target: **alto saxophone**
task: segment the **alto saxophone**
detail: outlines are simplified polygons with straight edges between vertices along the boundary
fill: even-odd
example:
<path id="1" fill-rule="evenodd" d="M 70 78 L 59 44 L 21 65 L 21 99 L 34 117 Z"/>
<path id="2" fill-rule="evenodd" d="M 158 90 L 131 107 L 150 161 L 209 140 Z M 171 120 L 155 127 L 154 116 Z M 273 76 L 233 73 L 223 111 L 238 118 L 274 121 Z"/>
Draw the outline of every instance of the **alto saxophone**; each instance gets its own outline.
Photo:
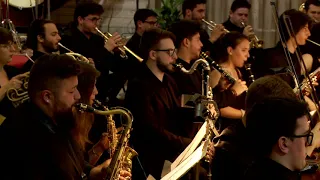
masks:
<path id="1" fill-rule="evenodd" d="M 91 112 L 95 114 L 103 115 L 104 116 L 108 116 L 108 122 L 111 122 L 110 128 L 112 132 L 112 136 L 113 138 L 111 144 L 112 159 L 110 164 L 106 170 L 107 174 L 105 179 L 112 180 L 118 180 L 120 176 L 120 170 L 125 170 L 131 173 L 132 167 L 132 158 L 138 155 L 136 151 L 128 146 L 133 119 L 133 117 L 130 111 L 122 107 L 116 107 L 102 111 L 85 104 L 80 103 L 76 105 L 77 109 L 81 111 Z M 111 116 L 116 114 L 124 115 L 127 124 L 123 127 L 125 128 L 119 140 L 117 137 L 115 124 Z M 101 105 L 97 100 L 97 102 Z"/>

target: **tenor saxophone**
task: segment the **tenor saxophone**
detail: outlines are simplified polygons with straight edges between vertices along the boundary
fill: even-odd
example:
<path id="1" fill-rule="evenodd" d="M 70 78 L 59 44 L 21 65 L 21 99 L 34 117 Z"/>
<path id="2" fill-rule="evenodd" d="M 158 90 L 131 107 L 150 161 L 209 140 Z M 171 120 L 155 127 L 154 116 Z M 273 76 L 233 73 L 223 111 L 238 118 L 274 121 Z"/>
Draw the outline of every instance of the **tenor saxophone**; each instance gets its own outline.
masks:
<path id="1" fill-rule="evenodd" d="M 132 158 L 138 155 L 138 153 L 127 145 L 130 137 L 131 127 L 132 127 L 133 117 L 130 111 L 122 107 L 116 107 L 102 111 L 103 110 L 98 110 L 90 106 L 85 104 L 80 103 L 76 105 L 76 107 L 79 111 L 84 111 L 105 116 L 111 116 L 117 114 L 124 115 L 124 116 L 126 120 L 126 125 L 124 126 L 124 130 L 119 140 L 117 139 L 117 143 L 114 150 L 113 149 L 112 159 L 110 165 L 107 167 L 106 172 L 106 178 L 104 179 L 113 180 L 118 180 L 120 176 L 119 177 L 120 173 L 121 170 L 125 170 L 129 172 L 131 172 L 132 166 Z M 111 126 L 112 126 L 113 135 L 116 139 L 116 132 L 117 132 L 113 121 Z"/>

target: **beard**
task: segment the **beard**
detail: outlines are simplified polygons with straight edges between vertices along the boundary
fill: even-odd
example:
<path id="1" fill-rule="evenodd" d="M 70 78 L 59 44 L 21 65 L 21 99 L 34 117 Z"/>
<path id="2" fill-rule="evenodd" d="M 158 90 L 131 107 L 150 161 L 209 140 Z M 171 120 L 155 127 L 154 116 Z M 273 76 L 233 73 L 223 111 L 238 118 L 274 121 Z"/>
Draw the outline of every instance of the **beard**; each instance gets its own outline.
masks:
<path id="1" fill-rule="evenodd" d="M 174 69 L 171 63 L 167 64 L 167 65 L 163 63 L 160 59 L 159 57 L 156 61 L 157 67 L 163 72 L 173 72 L 174 70 Z"/>
<path id="2" fill-rule="evenodd" d="M 58 51 L 58 48 L 55 48 L 53 43 L 45 39 L 43 44 L 42 45 L 46 52 L 50 53 Z"/>
<path id="3" fill-rule="evenodd" d="M 57 124 L 58 129 L 63 132 L 68 133 L 75 127 L 75 122 L 73 113 L 72 108 L 71 106 L 70 108 L 62 110 L 58 110 L 56 107 L 54 113 L 54 118 Z"/>

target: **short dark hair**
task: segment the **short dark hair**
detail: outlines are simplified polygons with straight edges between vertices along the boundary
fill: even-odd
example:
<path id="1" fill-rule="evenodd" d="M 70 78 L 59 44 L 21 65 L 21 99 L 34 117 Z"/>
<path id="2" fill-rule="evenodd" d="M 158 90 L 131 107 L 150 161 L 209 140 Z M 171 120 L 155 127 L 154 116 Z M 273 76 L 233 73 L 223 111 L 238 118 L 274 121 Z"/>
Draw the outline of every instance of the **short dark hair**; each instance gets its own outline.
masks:
<path id="1" fill-rule="evenodd" d="M 181 21 L 174 23 L 169 29 L 169 31 L 173 33 L 175 35 L 176 39 L 175 44 L 176 48 L 180 48 L 182 41 L 186 38 L 190 39 L 195 35 L 201 31 L 201 26 L 198 22 L 190 20 L 181 20 Z"/>
<path id="2" fill-rule="evenodd" d="M 0 44 L 8 44 L 11 40 L 13 43 L 13 37 L 11 32 L 5 28 L 0 27 Z"/>
<path id="3" fill-rule="evenodd" d="M 184 17 L 186 14 L 186 10 L 188 9 L 192 11 L 193 11 L 194 7 L 195 9 L 197 5 L 200 4 L 206 4 L 206 0 L 184 0 L 183 4 L 182 5 L 182 12 Z"/>
<path id="4" fill-rule="evenodd" d="M 307 0 L 305 3 L 304 10 L 305 8 L 306 12 L 309 10 L 310 5 L 319 6 L 320 6 L 320 1 L 318 0 Z"/>
<path id="5" fill-rule="evenodd" d="M 274 97 L 278 97 L 291 98 L 293 99 L 298 98 L 288 83 L 287 83 L 279 77 L 275 75 L 271 75 L 263 77 L 262 77 L 256 80 L 250 85 L 246 96 L 245 109 L 248 110 L 252 107 L 254 103 L 260 102 L 264 99 Z"/>
<path id="6" fill-rule="evenodd" d="M 134 21 L 136 29 L 137 29 L 137 22 L 140 21 L 144 22 L 148 17 L 158 17 L 157 13 L 152 10 L 148 9 L 139 9 L 135 12 L 134 17 Z"/>
<path id="7" fill-rule="evenodd" d="M 227 48 L 229 47 L 236 48 L 236 46 L 240 44 L 243 40 L 249 40 L 247 36 L 239 32 L 233 31 L 231 32 L 226 34 L 218 39 L 217 43 L 217 47 L 215 50 L 216 53 L 214 53 L 213 58 L 215 59 L 220 63 L 226 62 L 228 59 L 229 54 Z"/>
<path id="8" fill-rule="evenodd" d="M 150 51 L 158 48 L 159 42 L 163 39 L 169 38 L 172 39 L 173 42 L 175 42 L 175 38 L 174 34 L 168 31 L 157 28 L 152 28 L 143 33 L 141 40 L 140 47 L 142 53 L 142 57 L 145 61 L 144 62 L 146 62 L 146 60 L 148 60 L 149 53 Z"/>
<path id="9" fill-rule="evenodd" d="M 286 16 L 287 17 L 291 20 L 294 34 L 297 34 L 304 26 L 308 24 L 310 30 L 312 27 L 312 20 L 308 15 L 304 13 L 294 9 L 291 9 L 286 11 L 280 16 L 279 21 L 279 26 L 282 30 L 285 41 L 287 41 L 290 39 L 290 35 L 287 30 L 285 23 L 284 17 Z M 288 24 L 290 28 L 290 24 L 288 22 Z"/>
<path id="10" fill-rule="evenodd" d="M 254 104 L 252 108 L 248 112 L 246 116 L 246 129 L 250 138 L 253 142 L 256 148 L 257 156 L 268 156 L 272 151 L 273 146 L 275 145 L 281 136 L 291 137 L 295 134 L 297 119 L 302 117 L 308 113 L 307 104 L 297 99 L 279 98 L 268 98 L 258 103 Z"/>
<path id="11" fill-rule="evenodd" d="M 28 84 L 28 93 L 31 100 L 35 99 L 38 93 L 44 90 L 50 90 L 54 92 L 58 88 L 59 81 L 69 78 L 73 76 L 77 76 L 80 74 L 81 70 L 78 62 L 68 55 L 64 54 L 63 55 L 51 54 L 45 54 L 38 59 L 34 64 L 30 72 L 30 78 Z"/>
<path id="12" fill-rule="evenodd" d="M 29 48 L 30 48 L 35 51 L 37 50 L 37 42 L 38 44 L 37 36 L 39 35 L 44 38 L 45 38 L 45 24 L 51 23 L 54 24 L 54 22 L 50 20 L 42 19 L 35 19 L 30 25 L 29 30 L 28 28 L 28 33 L 26 43 L 26 47 Z"/>
<path id="13" fill-rule="evenodd" d="M 82 2 L 84 3 L 79 3 L 76 7 L 74 13 L 74 21 L 75 25 L 78 25 L 78 18 L 79 16 L 83 18 L 89 15 L 99 15 L 103 14 L 104 10 L 102 6 L 100 4 L 93 2 Z"/>
<path id="14" fill-rule="evenodd" d="M 251 4 L 246 0 L 234 0 L 234 1 L 231 6 L 231 8 L 230 8 L 232 12 L 235 12 L 237 9 L 242 8 L 246 8 L 250 10 L 251 8 Z"/>

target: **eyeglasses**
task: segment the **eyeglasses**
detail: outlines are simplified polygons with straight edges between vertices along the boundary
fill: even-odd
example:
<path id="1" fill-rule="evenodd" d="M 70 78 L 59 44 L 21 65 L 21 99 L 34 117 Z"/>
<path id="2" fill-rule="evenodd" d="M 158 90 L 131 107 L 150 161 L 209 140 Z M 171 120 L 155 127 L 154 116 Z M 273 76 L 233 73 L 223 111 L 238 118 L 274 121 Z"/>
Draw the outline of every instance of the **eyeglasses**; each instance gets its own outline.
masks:
<path id="1" fill-rule="evenodd" d="M 302 135 L 293 135 L 289 137 L 294 138 L 299 138 L 306 137 L 306 146 L 311 146 L 312 145 L 313 137 L 314 136 L 313 132 L 309 131 L 311 132 L 306 133 L 308 134 Z"/>
<path id="2" fill-rule="evenodd" d="M 152 25 L 157 25 L 159 23 L 156 21 L 144 21 L 144 22 L 149 24 Z"/>
<path id="3" fill-rule="evenodd" d="M 103 19 L 101 18 L 94 17 L 92 18 L 86 18 L 89 20 L 95 23 L 101 21 Z"/>
<path id="4" fill-rule="evenodd" d="M 153 51 L 160 51 L 167 52 L 169 56 L 173 57 L 176 53 L 177 49 L 157 49 Z"/>

